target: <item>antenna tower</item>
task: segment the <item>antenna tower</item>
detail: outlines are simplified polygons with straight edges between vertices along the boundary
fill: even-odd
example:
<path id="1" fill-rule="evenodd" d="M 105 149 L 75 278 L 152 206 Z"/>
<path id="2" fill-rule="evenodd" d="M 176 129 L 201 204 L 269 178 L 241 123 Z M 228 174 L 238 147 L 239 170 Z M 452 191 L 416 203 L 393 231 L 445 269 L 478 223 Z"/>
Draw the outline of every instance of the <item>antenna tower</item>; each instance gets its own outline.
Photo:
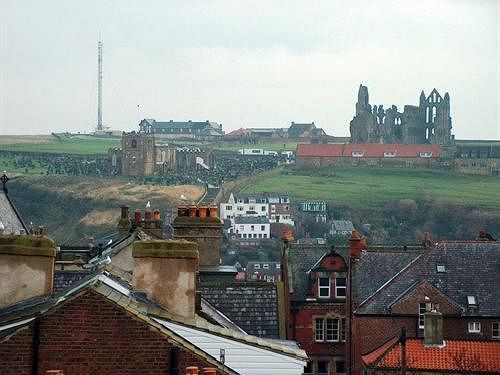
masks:
<path id="1" fill-rule="evenodd" d="M 99 40 L 98 45 L 98 112 L 97 131 L 102 131 L 103 129 L 102 118 L 102 62 L 103 44 L 101 40 Z"/>

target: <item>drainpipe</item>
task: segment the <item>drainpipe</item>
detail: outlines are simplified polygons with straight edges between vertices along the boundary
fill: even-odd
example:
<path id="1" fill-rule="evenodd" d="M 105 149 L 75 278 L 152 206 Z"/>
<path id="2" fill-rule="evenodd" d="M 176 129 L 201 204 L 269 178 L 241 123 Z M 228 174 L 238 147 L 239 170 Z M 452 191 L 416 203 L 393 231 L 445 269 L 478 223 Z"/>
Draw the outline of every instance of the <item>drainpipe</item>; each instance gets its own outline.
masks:
<path id="1" fill-rule="evenodd" d="M 169 375 L 179 375 L 178 360 L 178 349 L 176 348 L 172 348 L 170 351 L 170 362 Z"/>
<path id="2" fill-rule="evenodd" d="M 38 375 L 38 359 L 39 355 L 40 333 L 40 317 L 36 317 L 34 321 L 33 331 L 32 346 L 32 367 L 31 374 L 34 375 Z"/>

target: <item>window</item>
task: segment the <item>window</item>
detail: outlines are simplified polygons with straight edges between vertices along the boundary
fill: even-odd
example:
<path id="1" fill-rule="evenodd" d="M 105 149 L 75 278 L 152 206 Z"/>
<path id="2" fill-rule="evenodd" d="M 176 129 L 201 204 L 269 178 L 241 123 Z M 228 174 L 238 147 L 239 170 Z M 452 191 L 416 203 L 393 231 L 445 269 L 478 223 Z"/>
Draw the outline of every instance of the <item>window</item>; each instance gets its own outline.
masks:
<path id="1" fill-rule="evenodd" d="M 446 270 L 445 265 L 437 265 L 437 272 L 440 273 L 444 273 Z"/>
<path id="2" fill-rule="evenodd" d="M 315 341 L 320 342 L 324 341 L 324 335 L 323 322 L 323 318 L 316 318 L 315 321 Z"/>
<path id="3" fill-rule="evenodd" d="M 424 327 L 424 315 L 426 311 L 426 305 L 425 303 L 421 303 L 419 304 L 418 317 L 418 323 L 419 329 L 423 329 Z"/>
<path id="4" fill-rule="evenodd" d="M 396 152 L 391 151 L 387 151 L 383 153 L 383 156 L 386 158 L 391 158 L 396 157 Z"/>
<path id="5" fill-rule="evenodd" d="M 278 269 L 280 269 L 280 265 L 278 262 L 276 265 L 277 270 Z"/>
<path id="6" fill-rule="evenodd" d="M 343 361 L 337 361 L 336 364 L 336 373 L 337 375 L 341 375 L 345 374 L 345 362 Z"/>
<path id="7" fill-rule="evenodd" d="M 260 269 L 260 264 L 254 264 L 254 269 Z"/>
<path id="8" fill-rule="evenodd" d="M 137 148 L 137 140 L 133 139 L 131 143 L 131 147 L 133 148 Z"/>
<path id="9" fill-rule="evenodd" d="M 346 337 L 346 320 L 347 319 L 343 318 L 341 320 L 341 341 L 344 341 L 345 343 Z"/>
<path id="10" fill-rule="evenodd" d="M 238 211 L 243 211 L 243 207 L 241 206 L 239 206 L 237 207 Z"/>
<path id="11" fill-rule="evenodd" d="M 364 153 L 364 151 L 353 151 L 352 153 L 352 157 L 363 157 Z"/>
<path id="12" fill-rule="evenodd" d="M 312 375 L 314 373 L 313 366 L 313 362 L 307 362 L 307 364 L 304 368 L 303 371 L 303 375 Z"/>
<path id="13" fill-rule="evenodd" d="M 336 298 L 345 298 L 346 296 L 346 278 L 344 277 L 337 277 L 336 280 L 335 294 Z"/>
<path id="14" fill-rule="evenodd" d="M 339 341 L 339 320 L 335 319 L 326 319 L 326 341 L 330 342 Z"/>
<path id="15" fill-rule="evenodd" d="M 471 333 L 480 333 L 481 331 L 481 326 L 479 322 L 469 322 L 468 325 L 468 332 Z"/>
<path id="16" fill-rule="evenodd" d="M 263 225 L 261 225 L 261 231 L 265 231 L 265 226 Z"/>
<path id="17" fill-rule="evenodd" d="M 318 280 L 318 296 L 324 298 L 329 298 L 330 296 L 330 279 L 326 277 L 320 277 Z"/>
<path id="18" fill-rule="evenodd" d="M 249 210 L 251 211 L 255 211 L 255 206 L 251 205 L 250 207 L 249 205 Z"/>
<path id="19" fill-rule="evenodd" d="M 492 323 L 492 338 L 495 339 L 500 339 L 500 323 L 496 322 L 497 323 Z"/>
<path id="20" fill-rule="evenodd" d="M 329 362 L 327 361 L 318 361 L 317 364 L 317 371 L 318 375 L 328 375 L 329 373 Z"/>
<path id="21" fill-rule="evenodd" d="M 472 295 L 468 295 L 467 298 L 467 302 L 469 306 L 475 306 L 477 305 L 477 301 L 476 297 Z"/>
<path id="22" fill-rule="evenodd" d="M 432 152 L 420 152 L 419 155 L 422 158 L 428 158 L 432 157 Z"/>
<path id="23" fill-rule="evenodd" d="M 232 211 L 232 206 L 231 205 L 227 205 L 225 208 L 225 209 L 230 211 L 231 209 Z"/>
<path id="24" fill-rule="evenodd" d="M 261 211 L 264 211 L 262 212 L 266 211 L 266 206 L 264 205 L 261 206 Z"/>
<path id="25" fill-rule="evenodd" d="M 263 268 L 265 269 L 269 269 L 269 264 L 263 264 Z"/>
<path id="26" fill-rule="evenodd" d="M 253 231 L 254 231 L 254 225 L 251 225 L 250 230 Z"/>

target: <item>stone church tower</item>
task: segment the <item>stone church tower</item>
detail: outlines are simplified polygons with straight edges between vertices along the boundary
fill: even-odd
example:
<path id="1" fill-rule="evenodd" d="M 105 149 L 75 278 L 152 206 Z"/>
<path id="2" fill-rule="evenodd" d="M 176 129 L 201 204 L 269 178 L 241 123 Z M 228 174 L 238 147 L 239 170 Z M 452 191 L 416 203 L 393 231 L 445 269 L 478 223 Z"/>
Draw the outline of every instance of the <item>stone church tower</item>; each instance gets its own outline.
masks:
<path id="1" fill-rule="evenodd" d="M 137 133 L 135 131 L 128 133 L 123 132 L 122 139 L 122 174 L 126 176 L 152 176 L 154 172 L 155 160 L 155 144 L 154 135 L 151 133 Z"/>

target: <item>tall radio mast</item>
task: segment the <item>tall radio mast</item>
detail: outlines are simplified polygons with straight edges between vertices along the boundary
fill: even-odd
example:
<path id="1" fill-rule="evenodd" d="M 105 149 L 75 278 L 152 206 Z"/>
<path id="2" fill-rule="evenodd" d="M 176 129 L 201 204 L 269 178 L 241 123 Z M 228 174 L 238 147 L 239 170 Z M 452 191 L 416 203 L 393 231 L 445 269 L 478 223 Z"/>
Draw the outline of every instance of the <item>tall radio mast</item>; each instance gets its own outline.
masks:
<path id="1" fill-rule="evenodd" d="M 101 40 L 99 40 L 98 45 L 98 112 L 97 131 L 102 131 L 103 129 L 102 118 L 102 62 L 103 44 Z"/>

